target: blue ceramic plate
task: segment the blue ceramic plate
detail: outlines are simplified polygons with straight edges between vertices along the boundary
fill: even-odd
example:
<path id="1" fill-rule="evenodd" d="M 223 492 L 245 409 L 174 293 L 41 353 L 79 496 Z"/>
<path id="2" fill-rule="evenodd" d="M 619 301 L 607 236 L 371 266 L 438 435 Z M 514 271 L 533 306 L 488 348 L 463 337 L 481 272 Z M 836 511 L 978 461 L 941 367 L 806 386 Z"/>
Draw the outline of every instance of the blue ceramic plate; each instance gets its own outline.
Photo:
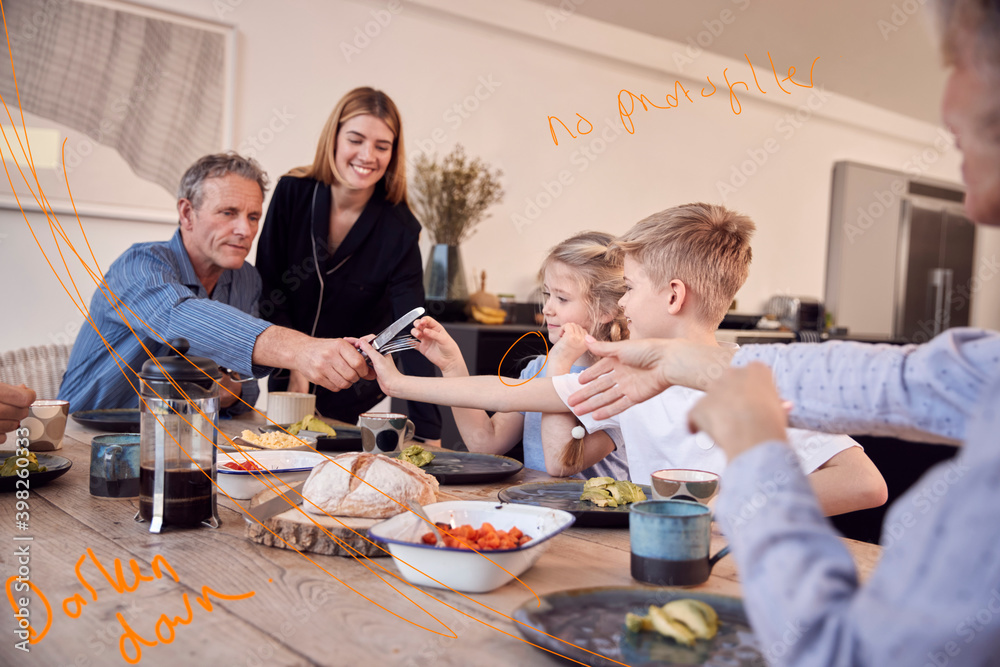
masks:
<path id="1" fill-rule="evenodd" d="M 33 472 L 28 475 L 27 479 L 29 487 L 29 491 L 41 486 L 66 473 L 72 465 L 72 461 L 63 457 L 37 452 L 36 456 L 40 466 L 45 466 L 47 470 L 40 472 Z M 8 492 L 17 490 L 16 480 L 23 479 L 16 475 L 0 477 L 0 492 Z M 0 456 L 0 467 L 4 464 L 9 455 Z M 22 490 L 24 485 L 21 485 Z"/>
<path id="2" fill-rule="evenodd" d="M 600 507 L 588 501 L 581 501 L 580 497 L 583 491 L 584 480 L 564 480 L 547 482 L 531 482 L 505 488 L 499 492 L 498 497 L 503 502 L 533 505 L 568 511 L 576 517 L 575 527 L 628 527 L 630 504 L 614 507 Z M 648 499 L 652 498 L 651 488 L 647 485 L 639 485 Z"/>
<path id="3" fill-rule="evenodd" d="M 514 618 L 525 625 L 518 624 L 518 630 L 530 641 L 586 665 L 605 667 L 612 664 L 606 658 L 634 667 L 668 667 L 676 665 L 725 665 L 735 667 L 758 667 L 765 664 L 739 598 L 666 587 L 609 587 L 563 591 L 541 596 L 541 605 L 533 598 L 514 611 Z M 628 612 L 646 615 L 650 605 L 660 606 L 672 600 L 685 598 L 700 600 L 712 606 L 720 617 L 719 633 L 711 640 L 698 640 L 693 647 L 685 647 L 655 632 L 630 633 L 625 630 L 624 619 Z"/>

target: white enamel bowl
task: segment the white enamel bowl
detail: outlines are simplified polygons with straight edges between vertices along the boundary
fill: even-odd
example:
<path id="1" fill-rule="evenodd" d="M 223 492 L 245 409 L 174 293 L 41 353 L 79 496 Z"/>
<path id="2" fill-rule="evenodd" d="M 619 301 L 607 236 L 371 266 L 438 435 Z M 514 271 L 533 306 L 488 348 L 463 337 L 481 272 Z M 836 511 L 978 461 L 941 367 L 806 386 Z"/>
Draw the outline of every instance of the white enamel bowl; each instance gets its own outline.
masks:
<path id="1" fill-rule="evenodd" d="M 424 509 L 431 521 L 455 527 L 468 524 L 478 529 L 485 522 L 489 522 L 498 530 L 507 531 L 516 526 L 532 540 L 515 549 L 484 551 L 481 555 L 473 551 L 422 544 L 420 537 L 431 529 L 426 522 L 407 511 L 371 527 L 368 532 L 370 537 L 386 544 L 400 573 L 406 580 L 416 585 L 475 593 L 492 591 L 524 573 L 534 564 L 551 542 L 552 538 L 570 526 L 576 520 L 570 513 L 560 510 L 524 505 L 479 501 L 447 501 L 426 505 Z"/>
<path id="2" fill-rule="evenodd" d="M 217 460 L 218 480 L 219 487 L 233 499 L 242 500 L 251 498 L 262 490 L 269 487 L 265 484 L 265 480 L 272 486 L 281 482 L 292 484 L 305 480 L 316 465 L 327 458 L 317 452 L 290 450 L 255 450 L 244 453 L 232 452 L 228 454 L 220 453 Z M 225 464 L 231 462 L 241 463 L 248 459 L 271 472 L 235 470 L 225 467 Z M 284 485 L 278 487 L 284 489 Z"/>

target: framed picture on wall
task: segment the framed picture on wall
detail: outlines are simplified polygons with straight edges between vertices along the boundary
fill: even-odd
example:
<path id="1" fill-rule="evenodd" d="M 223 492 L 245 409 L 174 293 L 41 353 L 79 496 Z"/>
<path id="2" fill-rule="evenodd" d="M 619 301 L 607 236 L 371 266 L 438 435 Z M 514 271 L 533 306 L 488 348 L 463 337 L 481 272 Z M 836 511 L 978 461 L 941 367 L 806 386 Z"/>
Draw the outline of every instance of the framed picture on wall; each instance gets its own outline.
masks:
<path id="1" fill-rule="evenodd" d="M 3 119 L 0 147 L 9 178 L 0 179 L 0 207 L 38 211 L 44 206 L 59 215 L 78 213 L 82 216 L 176 223 L 175 192 L 182 172 L 201 155 L 232 147 L 233 130 L 236 30 L 232 26 L 117 0 L 21 0 L 4 4 L 12 56 L 11 67 L 0 68 L 0 94 L 11 116 Z"/>

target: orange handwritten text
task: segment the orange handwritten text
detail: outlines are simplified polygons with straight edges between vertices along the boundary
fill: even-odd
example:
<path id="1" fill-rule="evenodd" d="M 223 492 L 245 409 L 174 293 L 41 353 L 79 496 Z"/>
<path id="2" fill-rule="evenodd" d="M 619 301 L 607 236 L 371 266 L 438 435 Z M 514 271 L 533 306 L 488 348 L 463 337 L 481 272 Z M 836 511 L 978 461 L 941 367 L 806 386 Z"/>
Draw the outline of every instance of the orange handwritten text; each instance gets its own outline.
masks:
<path id="1" fill-rule="evenodd" d="M 665 104 L 655 103 L 643 93 L 636 93 L 624 88 L 618 93 L 618 112 L 623 127 L 630 135 L 635 133 L 633 116 L 636 112 L 636 102 L 640 104 L 644 112 L 653 109 L 667 110 L 677 108 L 683 99 L 694 102 L 689 90 L 679 80 L 675 80 L 672 91 L 666 93 L 663 97 Z M 573 139 L 590 133 L 593 128 L 592 122 L 577 112 L 576 133 L 559 116 L 547 115 L 547 122 L 554 145 L 559 146 L 557 130 L 558 126 Z M 747 81 L 735 79 L 730 81 L 729 67 L 722 70 L 722 78 L 725 83 L 722 90 L 728 94 L 731 109 L 735 115 L 741 114 L 743 107 L 738 94 L 750 92 L 750 86 Z M 808 84 L 800 83 L 793 79 L 797 69 L 793 66 L 788 67 L 785 77 L 780 77 L 772 56 L 768 50 L 767 54 L 774 80 L 779 90 L 789 95 L 793 94 L 782 85 L 782 81 L 801 88 L 814 88 L 814 68 L 819 56 L 814 59 L 810 67 Z M 743 54 L 749 66 L 755 89 L 761 94 L 767 94 L 748 55 Z M 713 96 L 719 89 L 709 76 L 705 76 L 708 86 L 701 87 L 700 96 L 705 98 Z M 585 122 L 587 130 L 583 131 L 582 127 Z"/>
<path id="2" fill-rule="evenodd" d="M 122 595 L 136 591 L 142 583 L 155 581 L 164 577 L 164 572 L 174 583 L 179 583 L 179 577 L 166 558 L 158 554 L 150 562 L 151 575 L 143 574 L 135 559 L 129 559 L 127 569 L 132 575 L 128 577 L 120 559 L 115 558 L 110 572 L 90 548 L 76 561 L 75 572 L 77 580 L 90 596 L 89 600 L 79 592 L 67 597 L 61 603 L 62 612 L 70 619 L 79 619 L 87 605 L 99 599 L 98 592 L 85 577 L 81 567 L 89 561 L 116 594 Z M 44 639 L 52 624 L 52 610 L 46 595 L 32 582 L 13 576 L 6 580 L 5 585 L 8 600 L 21 626 L 14 632 L 30 644 L 38 644 Z M 123 630 L 119 642 L 120 652 L 124 660 L 130 664 L 138 664 L 141 659 L 143 646 L 150 647 L 160 644 L 169 644 L 174 641 L 176 626 L 190 624 L 193 617 L 192 606 L 187 592 L 182 592 L 182 599 L 185 615 L 172 617 L 166 613 L 160 615 L 153 627 L 154 640 L 145 638 L 130 625 L 120 613 L 115 614 Z M 45 610 L 45 624 L 41 631 L 36 631 L 28 621 L 27 612 L 14 597 L 15 591 L 22 592 L 29 590 L 42 600 Z M 245 599 L 255 595 L 255 591 L 234 595 L 224 595 L 205 585 L 195 600 L 207 613 L 213 611 L 212 598 L 231 601 Z"/>

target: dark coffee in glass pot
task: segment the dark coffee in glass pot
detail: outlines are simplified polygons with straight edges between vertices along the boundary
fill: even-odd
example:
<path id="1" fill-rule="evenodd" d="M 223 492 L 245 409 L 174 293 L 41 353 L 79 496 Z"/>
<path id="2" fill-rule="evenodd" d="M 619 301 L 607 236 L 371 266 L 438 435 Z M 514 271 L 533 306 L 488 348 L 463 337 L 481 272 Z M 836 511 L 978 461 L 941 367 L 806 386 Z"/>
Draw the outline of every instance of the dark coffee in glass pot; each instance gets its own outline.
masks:
<path id="1" fill-rule="evenodd" d="M 171 342 L 179 355 L 160 357 L 146 361 L 140 374 L 142 403 L 141 407 L 140 504 L 136 519 L 150 522 L 150 532 L 159 532 L 165 527 L 220 526 L 216 503 L 216 444 L 220 388 L 215 381 L 222 378 L 218 365 L 210 359 L 187 355 L 188 342 L 180 339 Z"/>

